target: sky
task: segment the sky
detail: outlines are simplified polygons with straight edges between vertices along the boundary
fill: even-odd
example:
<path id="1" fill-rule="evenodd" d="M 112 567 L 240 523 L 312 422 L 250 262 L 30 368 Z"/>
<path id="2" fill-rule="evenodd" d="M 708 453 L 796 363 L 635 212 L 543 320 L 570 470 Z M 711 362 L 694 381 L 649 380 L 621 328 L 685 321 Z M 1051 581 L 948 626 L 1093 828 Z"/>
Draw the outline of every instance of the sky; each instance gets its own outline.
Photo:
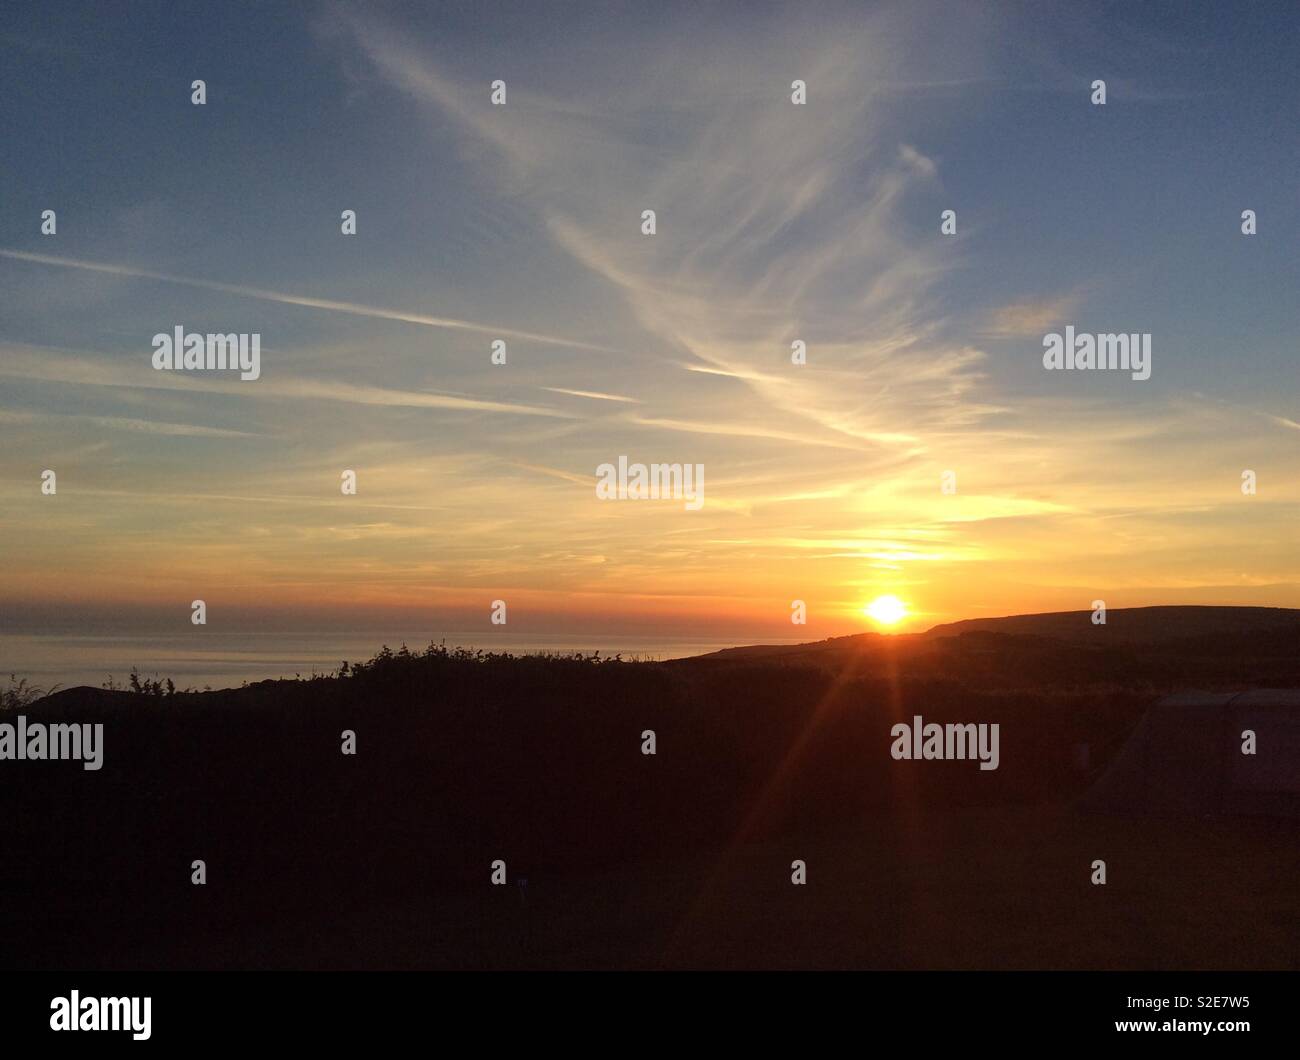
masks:
<path id="1" fill-rule="evenodd" d="M 606 631 L 735 639 L 846 634 L 874 628 L 862 608 L 885 593 L 906 601 L 909 630 L 966 617 L 1158 604 L 1300 605 L 1300 404 L 1298 397 L 1300 26 L 1291 4 L 908 4 L 130 4 L 8 4 L 0 34 L 0 553 L 0 631 L 187 628 L 198 598 L 213 629 L 491 628 L 492 601 L 505 600 L 512 632 Z M 1043 336 L 1065 329 L 1151 334 L 1152 376 L 1043 369 Z M 174 330 L 261 335 L 261 377 L 154 370 L 152 336 Z M 619 460 L 704 465 L 705 503 L 597 498 L 597 467 Z M 808 625 L 791 628 L 794 600 L 805 601 Z M 341 494 L 343 470 L 357 472 L 357 495 Z M 341 211 L 356 211 L 356 235 L 341 233 Z M 1241 233 L 1244 209 L 1256 211 L 1257 235 Z M 956 234 L 941 233 L 942 211 L 956 211 Z"/>

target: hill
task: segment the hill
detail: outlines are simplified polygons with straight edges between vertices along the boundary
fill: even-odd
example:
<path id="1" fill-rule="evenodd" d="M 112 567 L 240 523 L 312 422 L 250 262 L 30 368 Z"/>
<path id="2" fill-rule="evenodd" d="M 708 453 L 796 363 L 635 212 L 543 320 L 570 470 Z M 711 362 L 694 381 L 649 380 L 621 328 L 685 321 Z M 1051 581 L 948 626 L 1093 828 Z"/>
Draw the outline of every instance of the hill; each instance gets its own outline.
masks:
<path id="1" fill-rule="evenodd" d="M 1150 643 L 1205 637 L 1235 637 L 1257 633 L 1300 630 L 1300 609 L 1259 607 L 1187 606 L 1152 606 L 1152 607 L 1108 609 L 1105 625 L 1094 625 L 1091 611 L 1060 612 L 965 620 L 931 627 L 924 635 L 928 637 L 956 636 L 971 632 L 993 632 L 1087 641 L 1102 639 L 1109 642 Z"/>
<path id="2" fill-rule="evenodd" d="M 1158 694 L 1175 687 L 1300 687 L 1300 629 L 1284 627 L 1137 645 L 980 630 L 937 636 L 845 638 L 761 657 L 738 652 L 656 664 L 497 655 L 466 651 L 385 652 L 336 676 L 170 696 L 76 688 L 0 713 L 0 722 L 102 723 L 103 768 L 89 772 L 70 762 L 0 761 L 0 966 L 11 968 L 450 967 L 1291 967 L 1295 940 L 1273 926 L 1296 923 L 1300 847 L 1293 823 L 1085 819 L 1070 809 Z M 970 761 L 898 762 L 890 755 L 892 725 L 917 714 L 937 722 L 1000 726 L 1000 767 L 987 773 Z M 1086 867 L 1101 849 L 1118 869 L 1101 898 L 1088 889 Z M 789 885 L 793 858 L 808 860 L 809 886 Z M 488 883 L 495 859 L 506 862 L 510 887 Z M 190 882 L 195 859 L 205 862 L 206 884 Z"/>
<path id="3" fill-rule="evenodd" d="M 1300 687 L 1300 609 L 1192 607 L 1153 607 L 1110 611 L 1106 625 L 1092 625 L 1090 612 L 1071 612 L 972 620 L 941 625 L 919 634 L 866 633 L 797 645 L 753 646 L 726 650 L 664 664 L 684 670 L 730 666 L 809 667 L 841 673 L 887 675 L 954 682 L 980 689 L 1018 689 L 1052 691 L 1123 688 L 1152 694 L 1190 688 L 1231 692 L 1255 687 Z"/>

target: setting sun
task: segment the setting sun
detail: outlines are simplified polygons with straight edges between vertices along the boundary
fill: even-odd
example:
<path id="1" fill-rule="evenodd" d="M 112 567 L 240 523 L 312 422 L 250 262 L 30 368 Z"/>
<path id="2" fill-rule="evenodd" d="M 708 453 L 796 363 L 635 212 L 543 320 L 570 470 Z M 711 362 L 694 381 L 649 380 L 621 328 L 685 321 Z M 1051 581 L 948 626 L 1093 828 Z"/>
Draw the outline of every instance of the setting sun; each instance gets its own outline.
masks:
<path id="1" fill-rule="evenodd" d="M 886 626 L 893 626 L 903 619 L 907 613 L 907 605 L 895 595 L 885 595 L 877 598 L 867 605 L 864 609 L 865 614 L 878 624 Z"/>

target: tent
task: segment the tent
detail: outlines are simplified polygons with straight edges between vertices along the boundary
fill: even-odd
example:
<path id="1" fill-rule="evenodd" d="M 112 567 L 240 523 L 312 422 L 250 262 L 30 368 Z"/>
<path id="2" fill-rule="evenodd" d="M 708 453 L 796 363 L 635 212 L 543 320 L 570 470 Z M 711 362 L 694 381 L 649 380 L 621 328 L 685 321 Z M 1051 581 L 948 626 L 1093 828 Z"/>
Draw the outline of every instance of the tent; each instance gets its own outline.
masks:
<path id="1" fill-rule="evenodd" d="M 1292 690 L 1258 690 L 1232 694 L 1185 692 L 1167 697 L 1150 707 L 1117 756 L 1079 803 L 1081 808 L 1091 812 L 1172 815 L 1259 815 L 1300 818 L 1300 689 Z M 1249 732 L 1254 734 L 1254 754 L 1242 753 Z"/>

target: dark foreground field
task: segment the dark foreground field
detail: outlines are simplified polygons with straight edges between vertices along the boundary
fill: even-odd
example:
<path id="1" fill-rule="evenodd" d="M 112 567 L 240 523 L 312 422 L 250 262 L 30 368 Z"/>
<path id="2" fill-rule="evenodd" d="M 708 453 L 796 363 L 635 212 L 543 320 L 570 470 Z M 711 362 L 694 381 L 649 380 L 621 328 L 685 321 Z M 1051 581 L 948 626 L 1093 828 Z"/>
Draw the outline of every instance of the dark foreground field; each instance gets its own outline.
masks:
<path id="1" fill-rule="evenodd" d="M 827 666 L 726 657 L 654 665 L 442 653 L 382 657 L 344 677 L 166 697 L 74 688 L 24 708 L 28 720 L 104 723 L 105 768 L 88 773 L 75 763 L 3 763 L 0 772 L 0 960 L 7 968 L 448 967 L 1289 968 L 1300 967 L 1300 827 L 1274 819 L 1102 817 L 1072 807 L 1153 699 L 1173 688 L 1300 687 L 1300 637 L 1287 628 L 1226 638 L 1086 647 L 1047 638 L 982 631 L 938 639 L 868 638 Z M 911 718 L 1001 724 L 1001 767 L 982 773 L 974 762 L 893 762 L 889 726 Z M 494 859 L 507 862 L 508 885 L 489 884 Z M 807 885 L 790 884 L 792 860 L 807 862 Z M 356 731 L 357 755 L 340 754 L 342 730 Z M 1108 884 L 1091 885 L 1091 864 L 1106 861 Z M 657 755 L 641 754 L 643 730 L 656 731 Z M 206 861 L 207 884 L 191 884 L 193 860 Z"/>
<path id="2" fill-rule="evenodd" d="M 1297 829 L 1266 822 L 1148 822 L 1018 808 L 930 812 L 917 818 L 910 836 L 867 832 L 795 842 L 765 841 L 746 845 L 723 859 L 694 852 L 669 861 L 650 860 L 613 868 L 530 875 L 527 891 L 475 885 L 433 887 L 426 893 L 329 901 L 330 881 L 308 902 L 233 911 L 224 902 L 179 900 L 164 917 L 159 907 L 127 911 L 110 894 L 91 899 L 70 922 L 99 925 L 67 940 L 44 939 L 45 963 L 95 968 L 170 968 L 507 969 L 512 968 L 1285 969 L 1297 967 Z M 1103 854 L 1112 872 L 1106 888 L 1087 883 L 1088 865 Z M 795 855 L 807 860 L 810 876 L 805 888 L 789 884 L 789 863 Z"/>

